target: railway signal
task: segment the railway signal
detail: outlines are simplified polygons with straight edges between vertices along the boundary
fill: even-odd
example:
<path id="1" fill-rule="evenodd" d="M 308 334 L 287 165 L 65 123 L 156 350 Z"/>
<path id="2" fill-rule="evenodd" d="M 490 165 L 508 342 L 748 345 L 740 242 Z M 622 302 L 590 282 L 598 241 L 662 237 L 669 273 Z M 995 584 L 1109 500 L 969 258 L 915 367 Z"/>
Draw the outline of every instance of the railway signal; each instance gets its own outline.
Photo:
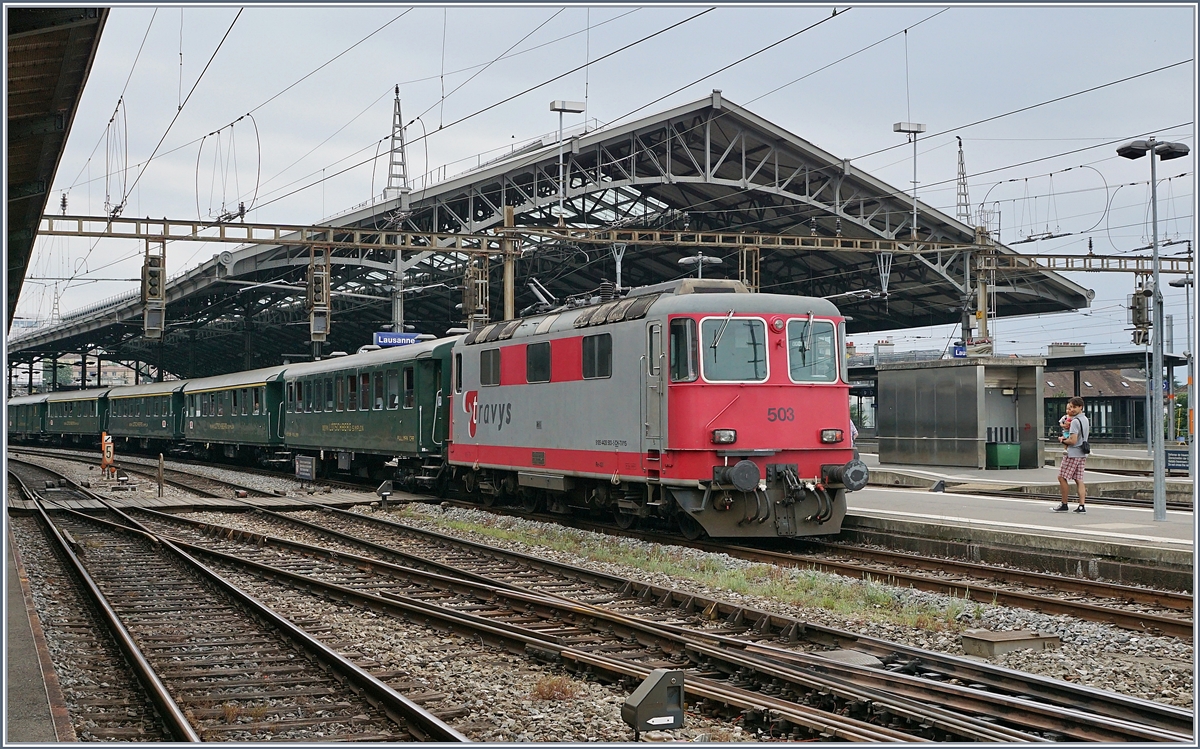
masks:
<path id="1" fill-rule="evenodd" d="M 165 329 L 165 310 L 166 302 L 165 285 L 166 281 L 165 242 L 153 242 L 147 239 L 142 275 L 142 300 L 145 305 L 144 314 L 144 336 L 150 339 L 162 339 Z"/>

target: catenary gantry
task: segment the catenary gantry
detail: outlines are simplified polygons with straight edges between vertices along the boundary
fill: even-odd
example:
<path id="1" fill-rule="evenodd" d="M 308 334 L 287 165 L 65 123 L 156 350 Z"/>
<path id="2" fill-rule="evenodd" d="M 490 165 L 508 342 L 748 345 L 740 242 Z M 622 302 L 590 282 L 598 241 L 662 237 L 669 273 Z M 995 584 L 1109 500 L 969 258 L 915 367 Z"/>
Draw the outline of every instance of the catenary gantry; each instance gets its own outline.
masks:
<path id="1" fill-rule="evenodd" d="M 565 146 L 564 226 L 576 228 L 748 233 L 854 240 L 908 240 L 913 230 L 911 197 L 714 92 L 710 97 L 622 126 L 610 126 L 573 136 Z M 422 245 L 403 249 L 332 246 L 333 325 L 325 350 L 354 350 L 394 321 L 395 274 L 402 274 L 404 321 L 418 332 L 439 334 L 464 322 L 461 286 L 471 255 L 455 251 L 458 235 L 499 235 L 509 206 L 515 227 L 558 225 L 558 144 L 552 141 L 530 143 L 499 159 L 403 195 L 379 198 L 321 223 L 331 226 L 441 234 Z M 136 291 L 65 315 L 59 325 L 18 337 L 9 343 L 10 361 L 26 362 L 64 352 L 101 352 L 104 359 L 150 362 L 180 376 L 201 376 L 276 363 L 309 352 L 304 283 L 310 261 L 310 246 L 281 239 L 278 244 L 221 244 L 212 259 L 173 278 L 168 285 L 168 332 L 161 342 L 143 338 L 141 303 Z M 838 301 L 853 318 L 852 332 L 959 321 L 970 287 L 965 284 L 967 253 L 959 249 L 923 254 L 895 253 L 887 276 L 881 273 L 878 250 L 828 252 L 764 245 L 759 252 L 762 291 L 820 296 L 867 290 L 888 295 Z M 522 237 L 515 266 L 516 310 L 537 301 L 526 285 L 534 277 L 559 298 L 588 291 L 617 275 L 612 244 L 543 234 Z M 1091 292 L 1050 271 L 1025 268 L 998 271 L 994 288 L 998 316 L 1086 308 Z M 677 261 L 697 249 L 668 241 L 623 243 L 622 285 L 639 286 L 689 274 Z M 975 229 L 921 203 L 916 234 L 919 242 L 963 246 L 976 242 Z M 705 248 L 725 261 L 705 271 L 714 277 L 738 277 L 740 246 Z M 488 265 L 491 319 L 502 318 L 502 264 L 496 255 Z M 1017 254 L 997 245 L 996 255 Z"/>

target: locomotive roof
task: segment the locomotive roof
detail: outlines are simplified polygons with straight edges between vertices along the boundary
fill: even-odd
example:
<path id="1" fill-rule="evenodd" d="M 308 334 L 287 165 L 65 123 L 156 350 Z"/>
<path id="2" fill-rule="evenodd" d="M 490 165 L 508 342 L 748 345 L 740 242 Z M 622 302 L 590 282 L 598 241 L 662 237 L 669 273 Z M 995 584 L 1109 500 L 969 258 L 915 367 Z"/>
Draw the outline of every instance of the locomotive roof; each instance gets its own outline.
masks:
<path id="1" fill-rule="evenodd" d="M 441 347 L 455 343 L 462 336 L 454 336 L 429 341 L 425 341 L 399 346 L 386 347 L 379 349 L 350 355 L 324 359 L 316 362 L 307 362 L 285 366 L 283 374 L 287 378 L 300 377 L 362 367 L 370 367 L 388 363 L 406 361 L 430 357 Z"/>
<path id="2" fill-rule="evenodd" d="M 141 384 L 131 386 L 113 387 L 108 394 L 109 399 L 128 397 L 168 395 L 181 390 L 188 382 L 184 380 L 173 380 L 169 381 Z"/>
<path id="3" fill-rule="evenodd" d="M 77 401 L 94 400 L 107 394 L 111 388 L 96 388 L 98 389 L 63 391 L 45 394 L 47 402 Z"/>
<path id="4" fill-rule="evenodd" d="M 284 366 L 274 366 L 210 377 L 186 380 L 183 389 L 185 393 L 263 384 L 277 379 L 283 374 Z"/>
<path id="5" fill-rule="evenodd" d="M 29 395 L 19 396 L 7 399 L 7 405 L 14 406 L 26 405 L 45 402 L 48 394 L 42 393 Z"/>
<path id="6" fill-rule="evenodd" d="M 582 307 L 557 310 L 531 317 L 493 323 L 470 334 L 463 341 L 465 345 L 488 343 L 534 335 L 593 328 L 624 321 L 640 319 L 652 311 L 656 314 L 700 313 L 725 314 L 732 309 L 738 314 L 782 314 L 805 315 L 810 313 L 823 317 L 837 317 L 841 314 L 832 302 L 818 297 L 749 293 L 741 282 L 718 279 L 683 279 L 633 290 L 625 296 Z"/>

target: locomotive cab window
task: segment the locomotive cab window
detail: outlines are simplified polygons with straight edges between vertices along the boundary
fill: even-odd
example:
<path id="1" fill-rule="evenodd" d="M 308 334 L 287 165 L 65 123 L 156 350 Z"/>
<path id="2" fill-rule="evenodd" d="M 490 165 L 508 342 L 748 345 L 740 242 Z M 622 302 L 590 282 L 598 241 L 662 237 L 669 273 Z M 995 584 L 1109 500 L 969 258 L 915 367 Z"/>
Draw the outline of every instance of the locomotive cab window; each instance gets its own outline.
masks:
<path id="1" fill-rule="evenodd" d="M 550 347 L 549 341 L 544 343 L 529 344 L 526 348 L 526 379 L 528 383 L 550 382 L 551 378 Z"/>
<path id="2" fill-rule="evenodd" d="M 403 408 L 410 409 L 415 406 L 415 370 L 412 366 L 403 368 Z"/>
<path id="3" fill-rule="evenodd" d="M 834 326 L 831 322 L 801 318 L 788 321 L 788 352 L 790 377 L 793 382 L 835 382 L 837 378 L 837 340 Z"/>
<path id="4" fill-rule="evenodd" d="M 670 377 L 672 382 L 687 382 L 696 381 L 698 374 L 698 360 L 696 326 L 695 320 L 688 318 L 679 318 L 671 321 L 669 334 L 670 358 Z"/>
<path id="5" fill-rule="evenodd" d="M 607 333 L 593 336 L 584 336 L 582 344 L 582 365 L 583 377 L 586 379 L 611 377 L 612 369 L 612 343 L 611 334 Z"/>
<path id="6" fill-rule="evenodd" d="M 767 377 L 766 342 L 765 323 L 759 319 L 724 316 L 705 319 L 701 325 L 701 343 L 703 374 L 707 381 L 764 381 Z"/>
<path id="7" fill-rule="evenodd" d="M 485 386 L 500 385 L 500 349 L 491 349 L 480 352 L 480 384 Z"/>

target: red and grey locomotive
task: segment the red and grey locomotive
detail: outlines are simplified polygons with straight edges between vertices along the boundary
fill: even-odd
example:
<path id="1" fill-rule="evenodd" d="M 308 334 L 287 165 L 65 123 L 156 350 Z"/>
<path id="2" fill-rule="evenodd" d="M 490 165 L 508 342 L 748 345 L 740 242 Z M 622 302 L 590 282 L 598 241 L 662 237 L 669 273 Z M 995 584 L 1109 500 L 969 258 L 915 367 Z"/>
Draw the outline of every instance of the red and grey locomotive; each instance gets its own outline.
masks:
<path id="1" fill-rule="evenodd" d="M 487 325 L 455 343 L 448 461 L 467 490 L 487 503 L 503 498 L 565 514 L 576 508 L 612 512 L 620 525 L 628 526 L 641 517 L 675 522 L 688 537 L 788 537 L 837 533 L 846 511 L 846 492 L 863 488 L 868 476 L 851 443 L 844 319 L 832 303 L 818 298 L 751 293 L 738 281 L 687 279 L 633 290 L 623 297 Z"/>

